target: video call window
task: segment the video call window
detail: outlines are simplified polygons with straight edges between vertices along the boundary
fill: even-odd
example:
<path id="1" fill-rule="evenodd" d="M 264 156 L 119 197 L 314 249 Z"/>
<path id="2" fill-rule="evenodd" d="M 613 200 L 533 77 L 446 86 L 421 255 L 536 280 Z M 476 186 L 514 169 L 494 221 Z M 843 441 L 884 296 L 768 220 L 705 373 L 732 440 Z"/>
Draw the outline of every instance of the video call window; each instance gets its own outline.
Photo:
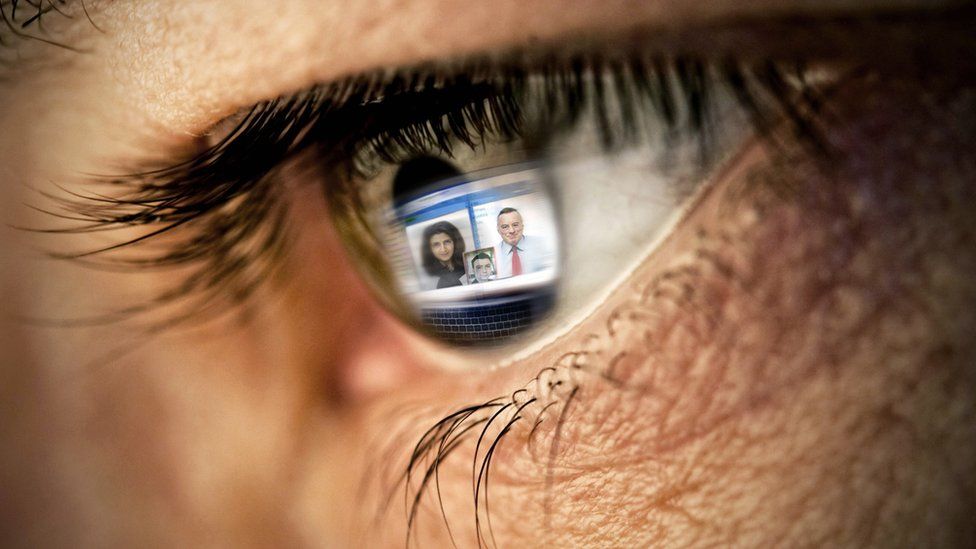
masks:
<path id="1" fill-rule="evenodd" d="M 463 345 L 499 345 L 536 326 L 553 308 L 557 288 L 559 264 L 559 233 L 554 203 L 542 171 L 532 164 L 509 165 L 466 174 L 450 173 L 444 162 L 425 159 L 422 165 L 397 176 L 401 185 L 394 185 L 394 198 L 382 236 L 386 257 L 405 303 L 412 310 L 407 315 L 441 340 Z"/>
<path id="2" fill-rule="evenodd" d="M 558 267 L 558 234 L 552 202 L 537 169 L 530 167 L 495 169 L 487 174 L 469 174 L 465 180 L 444 182 L 401 203 L 394 214 L 405 235 L 406 256 L 412 258 L 409 265 L 401 263 L 397 275 L 405 292 L 421 304 L 428 298 L 439 300 L 434 294 L 439 293 L 458 299 L 470 298 L 496 291 L 501 292 L 554 283 Z"/>
<path id="3" fill-rule="evenodd" d="M 468 284 L 485 283 L 495 280 L 497 275 L 495 264 L 494 248 L 482 248 L 465 254 L 465 263 L 467 280 Z"/>

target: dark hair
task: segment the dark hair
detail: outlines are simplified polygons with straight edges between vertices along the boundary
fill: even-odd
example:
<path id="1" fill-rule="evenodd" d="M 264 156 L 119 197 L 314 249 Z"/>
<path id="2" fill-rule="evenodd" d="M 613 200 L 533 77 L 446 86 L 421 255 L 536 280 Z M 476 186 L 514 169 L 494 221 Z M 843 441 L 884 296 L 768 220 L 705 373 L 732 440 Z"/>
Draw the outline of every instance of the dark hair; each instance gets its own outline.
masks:
<path id="1" fill-rule="evenodd" d="M 426 227 L 423 233 L 421 247 L 421 255 L 423 268 L 429 275 L 436 275 L 441 269 L 441 263 L 433 254 L 430 245 L 430 238 L 437 234 L 447 234 L 453 242 L 454 247 L 454 251 L 450 261 L 453 266 L 460 267 L 463 263 L 463 256 L 465 249 L 465 243 L 457 227 L 450 223 L 445 221 L 441 221 Z"/>
<path id="2" fill-rule="evenodd" d="M 520 213 L 515 208 L 507 207 L 506 207 L 499 211 L 498 216 L 497 214 L 496 219 L 501 217 L 502 215 L 510 213 Z"/>
<path id="3" fill-rule="evenodd" d="M 474 264 L 476 260 L 483 259 L 488 259 L 494 268 L 492 257 L 488 253 L 484 252 L 479 252 L 472 257 L 470 261 L 472 269 L 475 269 Z"/>

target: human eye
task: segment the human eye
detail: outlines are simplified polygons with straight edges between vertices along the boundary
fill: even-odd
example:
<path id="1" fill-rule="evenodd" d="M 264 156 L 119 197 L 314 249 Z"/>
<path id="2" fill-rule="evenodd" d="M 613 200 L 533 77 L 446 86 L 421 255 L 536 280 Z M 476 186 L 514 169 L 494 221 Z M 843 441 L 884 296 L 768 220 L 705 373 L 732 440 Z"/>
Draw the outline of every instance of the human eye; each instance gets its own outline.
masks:
<path id="1" fill-rule="evenodd" d="M 494 345 L 509 348 L 545 327 L 563 324 L 570 315 L 583 316 L 591 302 L 632 264 L 678 213 L 683 199 L 695 193 L 693 178 L 704 179 L 710 167 L 746 138 L 748 123 L 712 64 L 694 59 L 653 59 L 638 50 L 596 55 L 579 54 L 564 61 L 460 61 L 455 67 L 427 69 L 428 77 L 409 69 L 377 85 L 377 99 L 357 99 L 348 108 L 354 121 L 358 105 L 370 105 L 376 130 L 366 130 L 348 146 L 348 163 L 339 165 L 325 191 L 349 250 L 384 301 L 401 318 L 423 332 L 454 345 Z M 470 270 L 460 282 L 453 265 L 428 266 L 423 236 L 443 225 L 459 233 L 457 246 L 473 269 L 476 255 L 489 253 L 501 263 L 497 277 L 487 283 Z M 411 119 L 385 121 L 380 105 L 411 105 Z M 599 234 L 588 229 L 594 216 L 618 210 L 617 222 Z M 447 176 L 419 170 L 418 162 L 451 167 Z M 532 219 L 531 230 L 524 235 L 522 217 Z M 685 189 L 673 181 L 684 176 Z M 412 82 L 411 87 L 403 90 L 399 82 Z M 755 97 L 765 107 L 769 98 Z M 518 245 L 511 253 L 502 245 Z"/>
<path id="2" fill-rule="evenodd" d="M 208 138 L 214 145 L 183 162 L 108 182 L 129 192 L 119 202 L 66 203 L 72 214 L 92 221 L 78 230 L 149 224 L 149 229 L 130 241 L 80 254 L 85 257 L 129 246 L 189 223 L 208 231 L 226 232 L 230 239 L 193 238 L 188 249 L 121 260 L 144 265 L 203 264 L 189 286 L 177 288 L 156 301 L 178 305 L 188 320 L 199 309 L 194 300 L 213 301 L 217 292 L 245 299 L 255 289 L 253 267 L 226 263 L 227 255 L 284 247 L 278 226 L 283 214 L 272 206 L 271 188 L 283 179 L 276 171 L 286 160 L 306 166 L 307 180 L 320 182 L 340 234 L 379 295 L 397 316 L 425 332 L 453 344 L 512 344 L 515 337 L 584 316 L 614 279 L 626 272 L 680 215 L 681 207 L 720 162 L 728 159 L 749 137 L 748 129 L 768 118 L 789 117 L 806 139 L 816 139 L 814 106 L 806 101 L 821 92 L 805 83 L 803 61 L 756 63 L 651 54 L 631 47 L 619 51 L 567 53 L 561 59 L 515 51 L 493 61 L 475 58 L 381 74 L 359 75 L 260 104 L 236 116 Z M 472 261 L 477 253 L 487 254 L 500 265 L 495 279 L 476 287 L 464 284 L 476 279 Z M 593 218 L 614 212 L 616 222 L 603 232 L 589 230 Z M 458 175 L 432 177 L 417 166 L 427 162 Z M 194 193 L 204 182 L 227 189 L 222 193 Z M 524 235 L 522 217 L 533 219 L 530 232 Z M 453 250 L 449 260 L 429 254 Z M 503 254 L 504 242 L 516 247 Z"/>
<path id="3" fill-rule="evenodd" d="M 719 4 L 675 6 L 674 20 L 652 3 L 501 3 L 481 7 L 405 2 L 379 10 L 369 1 L 342 7 L 343 21 L 317 27 L 327 4 L 234 5 L 220 1 L 149 10 L 160 19 L 126 32 L 107 24 L 100 56 L 120 52 L 104 69 L 95 54 L 32 87 L 3 89 L 0 179 L 38 187 L 24 202 L 41 207 L 11 224 L 50 232 L 17 232 L 65 262 L 10 261 L 1 266 L 12 309 L 31 319 L 69 316 L 69 330 L 4 332 L 4 402 L 29 404 L 11 430 L 11 462 L 32 464 L 11 499 L 77 526 L 83 538 L 124 545 L 254 543 L 339 547 L 432 546 L 971 545 L 974 296 L 972 203 L 973 69 L 970 7 L 779 6 L 723 18 Z M 553 301 L 530 327 L 483 347 L 455 341 L 431 328 L 409 287 L 429 268 L 447 282 L 462 268 L 468 285 L 425 290 L 451 307 L 471 306 L 456 294 L 520 281 L 501 260 L 506 234 L 523 237 L 526 263 L 533 236 L 551 237 L 556 260 L 541 270 Z M 436 215 L 413 226 L 396 210 L 454 187 L 464 200 L 521 176 L 535 201 L 502 215 L 511 194 L 484 211 L 467 207 L 447 228 Z M 432 22 L 404 41 L 412 25 L 389 26 L 398 14 Z M 544 38 L 516 40 L 504 33 L 523 25 Z M 116 3 L 108 11 L 139 24 L 138 12 Z M 81 504 L 57 505 L 34 482 Z M 132 56 L 119 34 L 152 47 Z M 63 94 L 74 87 L 100 89 L 104 97 Z M 393 192 L 401 175 L 410 173 L 411 193 Z M 370 53 L 370 36 L 382 36 L 381 54 Z M 248 69 L 210 80 L 229 65 Z"/>

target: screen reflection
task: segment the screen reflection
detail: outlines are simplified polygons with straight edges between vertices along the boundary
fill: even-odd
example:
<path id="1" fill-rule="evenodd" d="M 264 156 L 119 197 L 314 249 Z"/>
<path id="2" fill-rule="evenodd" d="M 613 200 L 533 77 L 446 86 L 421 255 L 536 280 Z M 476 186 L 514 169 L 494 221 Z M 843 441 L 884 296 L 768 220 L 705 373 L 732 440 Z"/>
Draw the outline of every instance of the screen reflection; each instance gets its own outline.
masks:
<path id="1" fill-rule="evenodd" d="M 504 166 L 462 175 L 446 161 L 426 156 L 403 164 L 393 181 L 393 201 L 387 214 L 388 226 L 383 243 L 399 291 L 423 326 L 440 339 L 457 344 L 500 344 L 537 324 L 554 307 L 559 277 L 559 231 L 554 203 L 542 169 L 533 163 Z"/>

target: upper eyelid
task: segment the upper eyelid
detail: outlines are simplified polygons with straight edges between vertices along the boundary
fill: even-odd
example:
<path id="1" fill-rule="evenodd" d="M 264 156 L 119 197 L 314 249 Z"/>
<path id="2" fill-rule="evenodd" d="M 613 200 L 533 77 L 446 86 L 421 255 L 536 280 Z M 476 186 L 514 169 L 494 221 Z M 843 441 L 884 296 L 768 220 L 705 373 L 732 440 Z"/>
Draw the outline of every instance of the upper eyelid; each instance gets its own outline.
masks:
<path id="1" fill-rule="evenodd" d="M 335 77 L 326 82 L 308 84 L 298 91 L 282 94 L 277 97 L 293 97 L 311 88 L 324 87 L 365 77 L 378 78 L 395 73 L 450 73 L 480 65 L 492 65 L 503 59 L 513 60 L 527 68 L 582 55 L 626 58 L 635 51 L 652 52 L 668 57 L 686 56 L 717 61 L 730 57 L 744 61 L 773 60 L 842 61 L 855 65 L 862 62 L 880 66 L 887 62 L 896 68 L 906 61 L 923 57 L 937 61 L 950 59 L 956 69 L 976 68 L 976 50 L 972 48 L 968 33 L 976 22 L 976 4 L 927 5 L 914 9 L 894 9 L 865 13 L 859 11 L 804 15 L 780 14 L 769 16 L 716 21 L 679 28 L 653 27 L 638 27 L 629 32 L 606 35 L 596 31 L 584 36 L 569 36 L 525 46 L 505 47 L 473 54 L 406 64 L 399 67 L 381 67 Z M 269 98 L 235 110 L 233 115 L 205 125 L 195 135 L 210 135 L 228 118 L 238 118 L 256 105 L 273 99 Z"/>
<path id="2" fill-rule="evenodd" d="M 723 17 L 677 27 L 661 26 L 630 27 L 623 32 L 595 28 L 552 33 L 527 47 L 504 40 L 462 56 L 442 51 L 423 56 L 429 63 L 446 68 L 474 57 L 494 57 L 521 54 L 531 57 L 532 51 L 567 52 L 591 51 L 597 48 L 653 50 L 668 55 L 683 53 L 719 58 L 731 54 L 741 57 L 801 57 L 836 56 L 844 49 L 865 50 L 861 47 L 849 48 L 845 37 L 886 45 L 881 54 L 891 55 L 892 45 L 905 42 L 951 51 L 967 41 L 975 9 L 949 1 L 933 7 L 931 2 L 907 9 L 902 1 L 900 7 L 867 11 L 862 6 L 819 14 L 820 6 L 799 18 L 787 3 L 777 7 L 776 16 Z M 108 36 L 123 42 L 107 62 L 128 66 L 118 77 L 138 114 L 151 120 L 169 137 L 203 135 L 224 119 L 261 102 L 291 94 L 315 84 L 342 80 L 357 74 L 397 67 L 406 69 L 420 65 L 420 58 L 364 61 L 362 66 L 343 61 L 335 67 L 316 56 L 288 60 L 291 70 L 261 76 L 259 85 L 240 85 L 241 78 L 224 75 L 223 65 L 211 67 L 199 79 L 191 76 L 202 69 L 201 63 L 179 62 L 189 72 L 177 81 L 169 81 L 180 74 L 159 65 L 171 56 L 185 50 L 161 49 L 155 63 L 132 66 L 130 61 L 135 52 L 125 46 L 127 38 L 136 43 L 139 20 L 128 21 L 127 28 L 114 29 L 110 23 L 117 10 L 113 8 L 98 14 L 98 24 L 121 36 Z M 254 66 L 248 59 L 230 60 L 234 63 Z M 144 92 L 146 82 L 153 82 L 151 96 Z M 316 50 L 315 42 L 308 42 L 306 49 Z M 915 50 L 915 46 L 907 44 L 901 50 Z M 901 31 L 911 27 L 910 37 Z M 901 30 L 885 31 L 896 26 Z M 879 57 L 873 52 L 864 55 Z"/>
<path id="3" fill-rule="evenodd" d="M 330 82 L 312 85 L 311 89 L 322 89 L 358 79 L 383 79 L 385 75 L 395 74 L 454 73 L 481 65 L 490 67 L 502 59 L 511 59 L 528 69 L 581 54 L 624 58 L 636 51 L 655 52 L 668 57 L 690 56 L 695 58 L 720 60 L 730 57 L 740 60 L 843 60 L 848 63 L 867 62 L 876 66 L 886 59 L 895 64 L 922 56 L 933 59 L 948 58 L 960 70 L 976 66 L 976 49 L 971 47 L 968 32 L 976 21 L 976 5 L 965 4 L 914 11 L 895 11 L 871 14 L 843 14 L 831 16 L 783 17 L 768 17 L 755 20 L 727 21 L 675 31 L 667 29 L 642 29 L 627 35 L 580 40 L 570 44 L 560 42 L 536 44 L 529 48 L 523 47 L 414 64 L 399 69 L 383 68 L 335 79 Z M 198 135 L 218 135 L 220 127 L 227 128 L 227 120 L 238 120 L 265 100 L 237 111 L 232 115 L 210 125 Z M 294 99 L 311 88 L 280 96 Z M 755 33 L 760 33 L 762 46 L 757 49 Z M 368 102 L 381 103 L 383 96 L 374 96 Z M 960 52 L 970 52 L 970 57 L 960 56 Z M 941 52 L 952 52 L 952 56 L 942 56 Z"/>

